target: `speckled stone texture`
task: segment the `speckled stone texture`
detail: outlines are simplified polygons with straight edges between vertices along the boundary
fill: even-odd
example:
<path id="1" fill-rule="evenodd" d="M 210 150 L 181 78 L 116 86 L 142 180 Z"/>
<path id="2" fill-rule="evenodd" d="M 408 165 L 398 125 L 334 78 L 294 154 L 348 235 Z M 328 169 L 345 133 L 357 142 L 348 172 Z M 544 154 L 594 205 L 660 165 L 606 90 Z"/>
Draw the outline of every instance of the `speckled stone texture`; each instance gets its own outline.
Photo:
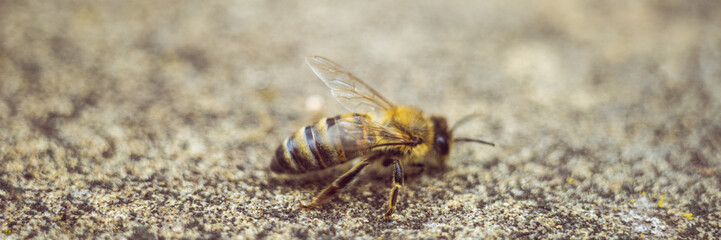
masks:
<path id="1" fill-rule="evenodd" d="M 718 1 L 424 1 L 361 1 L 356 3 L 287 1 L 0 1 L 0 238 L 16 239 L 117 238 L 147 239 L 206 238 L 392 239 L 403 238 L 618 238 L 683 238 L 706 239 L 721 235 L 721 5 Z M 295 205 L 308 201 L 348 165 L 327 173 L 297 178 L 270 174 L 268 166 L 273 149 L 292 132 L 323 117 L 346 112 L 304 63 L 305 55 L 321 55 L 340 63 L 396 103 L 420 107 L 428 113 L 445 115 L 452 123 L 473 112 L 482 116 L 462 127 L 456 135 L 494 141 L 496 148 L 471 143 L 455 144 L 447 167 L 407 179 L 395 216 L 390 220 L 382 219 L 391 183 L 389 177 L 364 177 L 351 189 L 317 210 L 301 211 Z"/>

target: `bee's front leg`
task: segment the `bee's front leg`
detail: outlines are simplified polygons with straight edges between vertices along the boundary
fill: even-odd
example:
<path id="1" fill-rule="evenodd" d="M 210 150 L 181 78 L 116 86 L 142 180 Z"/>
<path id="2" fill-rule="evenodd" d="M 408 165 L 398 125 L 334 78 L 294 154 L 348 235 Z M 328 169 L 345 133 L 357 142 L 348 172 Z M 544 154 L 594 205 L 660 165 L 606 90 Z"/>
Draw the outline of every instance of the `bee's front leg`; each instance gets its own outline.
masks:
<path id="1" fill-rule="evenodd" d="M 390 196 L 388 209 L 384 217 L 388 218 L 391 216 L 395 209 L 398 197 L 400 191 L 403 186 L 404 180 L 403 167 L 399 160 L 395 159 L 391 165 L 394 169 L 393 182 L 393 187 L 390 193 Z"/>

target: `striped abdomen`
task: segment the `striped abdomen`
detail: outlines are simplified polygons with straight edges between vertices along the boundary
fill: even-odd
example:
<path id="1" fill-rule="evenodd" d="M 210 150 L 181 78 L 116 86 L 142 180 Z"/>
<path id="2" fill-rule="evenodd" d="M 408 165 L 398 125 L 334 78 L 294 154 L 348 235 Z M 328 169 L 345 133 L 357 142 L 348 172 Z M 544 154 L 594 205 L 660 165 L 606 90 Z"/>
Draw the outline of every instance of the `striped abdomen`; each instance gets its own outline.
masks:
<path id="1" fill-rule="evenodd" d="M 320 170 L 346 162 L 366 153 L 375 140 L 372 131 L 368 131 L 367 126 L 372 123 L 367 115 L 351 113 L 323 119 L 313 125 L 302 128 L 286 139 L 276 150 L 270 165 L 271 170 L 278 173 L 303 173 Z"/>

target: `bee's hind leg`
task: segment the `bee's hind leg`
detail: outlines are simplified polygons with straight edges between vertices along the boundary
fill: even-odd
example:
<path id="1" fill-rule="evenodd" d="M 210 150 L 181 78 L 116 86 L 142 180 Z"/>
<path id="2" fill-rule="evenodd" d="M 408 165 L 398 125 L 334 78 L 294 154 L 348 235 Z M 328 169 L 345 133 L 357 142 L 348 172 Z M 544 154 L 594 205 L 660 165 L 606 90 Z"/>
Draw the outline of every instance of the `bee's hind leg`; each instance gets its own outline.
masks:
<path id="1" fill-rule="evenodd" d="M 393 183 L 393 187 L 390 194 L 389 204 L 388 209 L 384 217 L 389 219 L 395 209 L 398 197 L 400 191 L 403 186 L 404 180 L 403 167 L 399 160 L 395 159 L 392 164 L 393 169 L 394 167 Z"/>
<path id="2" fill-rule="evenodd" d="M 310 204 L 299 204 L 299 207 L 303 209 L 311 209 L 316 207 L 320 205 L 325 201 L 332 197 L 336 194 L 341 190 L 349 185 L 367 165 L 369 165 L 371 158 L 363 160 L 355 165 L 349 170 L 339 177 L 331 184 L 319 193 Z"/>

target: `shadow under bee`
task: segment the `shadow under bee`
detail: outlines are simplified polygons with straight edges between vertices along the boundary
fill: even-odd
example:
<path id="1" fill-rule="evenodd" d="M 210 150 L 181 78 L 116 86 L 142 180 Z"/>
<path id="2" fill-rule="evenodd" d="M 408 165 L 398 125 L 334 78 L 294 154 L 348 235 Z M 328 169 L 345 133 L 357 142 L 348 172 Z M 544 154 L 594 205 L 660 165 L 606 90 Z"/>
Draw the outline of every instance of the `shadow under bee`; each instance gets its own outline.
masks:
<path id="1" fill-rule="evenodd" d="M 268 183 L 272 186 L 276 186 L 280 185 L 284 186 L 295 187 L 308 190 L 323 186 L 332 181 L 352 167 L 352 166 L 360 160 L 356 159 L 344 164 L 317 171 L 300 174 L 283 174 L 271 173 Z M 390 169 L 379 164 L 374 164 L 361 173 L 359 177 L 351 185 L 379 184 L 382 185 L 384 190 L 386 183 L 392 182 L 392 175 L 390 175 Z M 407 169 L 406 179 L 413 179 L 422 177 L 424 175 L 431 177 L 440 177 L 448 171 L 448 168 L 443 167 L 408 166 Z"/>
<path id="2" fill-rule="evenodd" d="M 297 187 L 303 189 L 312 189 L 318 186 L 322 186 L 333 180 L 346 171 L 354 165 L 354 161 L 347 162 L 348 163 L 317 171 L 299 174 L 285 174 L 271 173 L 269 180 L 269 184 L 273 186 L 279 185 Z"/>
<path id="3" fill-rule="evenodd" d="M 300 174 L 282 174 L 272 173 L 268 181 L 271 186 L 283 186 L 294 187 L 306 190 L 324 186 L 328 184 L 341 175 L 360 160 L 356 159 L 347 163 L 318 171 L 311 172 Z M 389 168 L 381 166 L 372 166 L 362 172 L 358 178 L 354 181 L 352 185 L 361 185 L 379 183 L 386 183 L 392 181 L 392 177 L 389 173 Z M 409 166 L 405 178 L 410 179 L 420 178 L 424 175 L 431 177 L 440 177 L 448 171 L 448 168 L 442 167 L 437 167 L 433 168 L 422 166 Z"/>

